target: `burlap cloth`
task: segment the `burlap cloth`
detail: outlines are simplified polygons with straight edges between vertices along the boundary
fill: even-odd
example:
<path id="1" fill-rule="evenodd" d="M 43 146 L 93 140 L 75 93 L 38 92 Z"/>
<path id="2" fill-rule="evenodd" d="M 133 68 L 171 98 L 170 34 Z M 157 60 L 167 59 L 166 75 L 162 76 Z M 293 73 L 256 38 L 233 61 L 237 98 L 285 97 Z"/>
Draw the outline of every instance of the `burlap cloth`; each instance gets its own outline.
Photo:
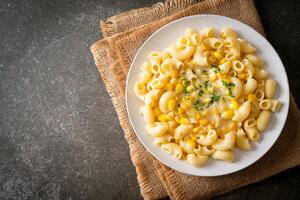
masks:
<path id="1" fill-rule="evenodd" d="M 299 124 L 300 114 L 292 96 L 291 98 L 289 114 L 284 130 L 276 143 L 269 152 L 258 161 L 249 167 L 239 172 L 228 175 L 216 177 L 200 177 L 192 176 L 181 173 L 169 168 L 158 161 L 149 153 L 145 149 L 137 138 L 129 122 L 126 111 L 124 95 L 126 80 L 126 76 L 132 60 L 138 49 L 147 38 L 156 30 L 167 23 L 185 16 L 207 13 L 222 15 L 237 19 L 251 26 L 258 31 L 263 34 L 263 29 L 254 4 L 252 0 L 208 0 L 204 1 L 188 0 L 183 1 L 177 0 L 171 0 L 164 3 L 158 3 L 151 7 L 138 9 L 114 16 L 101 23 L 101 29 L 105 39 L 99 41 L 92 45 L 91 50 L 94 56 L 95 62 L 108 91 L 118 115 L 120 123 L 125 133 L 125 137 L 130 147 L 130 152 L 131 158 L 136 170 L 142 196 L 146 199 L 157 199 L 169 196 L 173 199 L 205 199 L 228 192 L 234 189 L 263 179 L 300 164 L 300 147 Z"/>

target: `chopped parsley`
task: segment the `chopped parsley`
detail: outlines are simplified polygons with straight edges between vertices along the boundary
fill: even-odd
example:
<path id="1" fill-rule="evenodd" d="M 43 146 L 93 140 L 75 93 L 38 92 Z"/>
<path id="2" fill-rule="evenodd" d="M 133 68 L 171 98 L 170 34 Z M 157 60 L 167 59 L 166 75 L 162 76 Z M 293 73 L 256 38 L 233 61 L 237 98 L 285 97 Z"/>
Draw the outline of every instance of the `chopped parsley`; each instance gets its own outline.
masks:
<path id="1" fill-rule="evenodd" d="M 212 64 L 210 64 L 211 69 L 212 68 L 216 68 L 216 66 Z"/>
<path id="2" fill-rule="evenodd" d="M 185 95 L 187 96 L 184 96 L 183 100 L 186 101 L 190 100 L 190 96 L 189 95 Z"/>
<path id="3" fill-rule="evenodd" d="M 204 83 L 204 88 L 207 89 L 210 83 L 209 80 L 206 80 Z"/>
<path id="4" fill-rule="evenodd" d="M 203 103 L 201 101 L 197 100 L 194 104 L 194 108 L 198 111 L 203 109 Z"/>
<path id="5" fill-rule="evenodd" d="M 222 83 L 228 90 L 228 95 L 232 97 L 233 97 L 233 94 L 232 89 L 235 85 L 233 83 L 229 83 L 223 80 L 222 79 Z"/>
<path id="6" fill-rule="evenodd" d="M 221 96 L 221 95 L 212 94 L 211 99 L 210 97 L 211 100 L 207 103 L 206 107 L 207 105 L 207 108 L 213 104 L 214 103 L 218 102 L 220 100 Z"/>
<path id="7" fill-rule="evenodd" d="M 204 75 L 208 75 L 208 74 L 207 70 L 203 70 L 202 73 Z"/>
<path id="8" fill-rule="evenodd" d="M 204 90 L 200 89 L 199 91 L 199 95 L 200 97 L 204 94 Z"/>

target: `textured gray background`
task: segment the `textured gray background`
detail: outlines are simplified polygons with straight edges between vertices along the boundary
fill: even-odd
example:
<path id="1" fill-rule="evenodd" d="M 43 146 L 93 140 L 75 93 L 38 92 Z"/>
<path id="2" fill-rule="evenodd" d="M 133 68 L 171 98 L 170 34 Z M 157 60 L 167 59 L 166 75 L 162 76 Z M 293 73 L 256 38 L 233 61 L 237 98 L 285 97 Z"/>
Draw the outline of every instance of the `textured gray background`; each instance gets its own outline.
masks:
<path id="1" fill-rule="evenodd" d="M 102 81 L 99 77 L 88 46 L 101 37 L 98 28 L 99 20 L 130 9 L 153 4 L 156 0 L 126 1 L 99 1 L 95 0 L 85 1 L 58 0 L 54 1 L 22 0 L 16 1 L 0 0 L 0 168 L 0 199 L 141 199 L 136 179 L 135 171 L 130 160 L 128 147 L 118 122 L 116 115 Z M 299 15 L 299 1 L 283 1 L 262 0 L 256 2 L 269 39 L 281 56 L 288 72 L 291 89 L 299 105 L 300 101 L 299 68 Z M 293 199 L 300 198 L 300 183 L 299 166 L 258 183 L 247 186 L 224 195 L 216 199 Z"/>

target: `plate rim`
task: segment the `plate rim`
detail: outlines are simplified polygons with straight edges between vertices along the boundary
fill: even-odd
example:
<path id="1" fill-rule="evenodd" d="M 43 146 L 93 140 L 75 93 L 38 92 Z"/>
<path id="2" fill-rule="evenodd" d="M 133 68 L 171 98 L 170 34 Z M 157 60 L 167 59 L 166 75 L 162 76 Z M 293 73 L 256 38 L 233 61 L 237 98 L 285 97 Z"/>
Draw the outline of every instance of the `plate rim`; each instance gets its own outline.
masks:
<path id="1" fill-rule="evenodd" d="M 126 112 L 129 119 L 130 124 L 133 129 L 135 134 L 146 150 L 155 158 L 160 162 L 169 167 L 175 170 L 188 175 L 207 177 L 211 177 L 222 176 L 232 174 L 238 172 L 247 168 L 254 164 L 259 160 L 264 157 L 267 152 L 269 152 L 274 145 L 278 140 L 278 139 L 282 133 L 283 129 L 285 126 L 287 119 L 290 107 L 290 90 L 289 81 L 285 67 L 278 53 L 272 45 L 267 39 L 267 38 L 250 26 L 238 20 L 226 16 L 211 14 L 197 14 L 199 15 L 194 15 L 183 17 L 168 23 L 161 27 L 153 33 L 145 40 L 136 53 L 131 63 L 126 77 L 125 96 Z M 176 168 L 176 169 L 168 163 L 165 162 L 153 153 L 145 144 L 137 132 L 129 113 L 128 100 L 128 89 L 129 91 L 128 85 L 130 74 L 132 73 L 133 65 L 140 52 L 148 41 L 155 35 L 163 29 L 170 26 L 174 23 L 178 23 L 178 21 L 185 20 L 192 18 L 196 18 L 200 16 L 203 17 L 209 17 L 224 18 L 246 26 L 251 29 L 259 35 L 271 48 L 275 53 L 279 60 L 281 65 L 283 66 L 284 73 L 287 79 L 288 97 L 286 107 L 287 105 L 287 111 L 284 117 L 284 121 L 282 126 L 279 131 L 280 132 L 276 137 L 272 145 L 263 153 L 259 156 L 253 160 L 253 162 L 246 165 L 234 171 L 226 173 L 222 173 L 210 174 L 201 175 L 193 173 L 189 173 L 180 169 Z"/>

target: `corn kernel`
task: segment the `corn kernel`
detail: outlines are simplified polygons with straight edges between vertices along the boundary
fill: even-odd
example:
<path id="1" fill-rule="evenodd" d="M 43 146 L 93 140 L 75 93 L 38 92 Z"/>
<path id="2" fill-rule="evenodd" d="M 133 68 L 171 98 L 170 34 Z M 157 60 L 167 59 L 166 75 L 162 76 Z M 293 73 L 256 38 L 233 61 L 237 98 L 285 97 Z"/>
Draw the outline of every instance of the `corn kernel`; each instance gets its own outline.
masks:
<path id="1" fill-rule="evenodd" d="M 233 110 L 237 110 L 239 106 L 238 107 L 238 102 L 234 99 L 233 99 L 230 104 L 229 107 Z"/>
<path id="2" fill-rule="evenodd" d="M 231 122 L 228 127 L 228 131 L 233 131 L 236 127 L 237 126 L 235 122 Z"/>
<path id="3" fill-rule="evenodd" d="M 213 56 L 220 60 L 223 58 L 222 54 L 219 52 L 215 52 L 214 51 Z"/>
<path id="4" fill-rule="evenodd" d="M 194 141 L 196 141 L 198 138 L 198 134 L 195 134 L 190 138 Z"/>
<path id="5" fill-rule="evenodd" d="M 181 108 L 178 108 L 178 112 L 177 110 L 178 114 L 181 114 L 185 111 Z"/>
<path id="6" fill-rule="evenodd" d="M 168 109 L 170 110 L 174 110 L 175 109 L 176 103 L 175 99 L 170 99 L 168 102 Z"/>
<path id="7" fill-rule="evenodd" d="M 198 119 L 198 120 L 202 118 L 200 117 L 202 117 L 200 113 L 197 113 L 196 115 L 196 119 Z"/>
<path id="8" fill-rule="evenodd" d="M 186 140 L 186 143 L 192 147 L 194 148 L 196 146 L 196 142 L 190 139 Z"/>
<path id="9" fill-rule="evenodd" d="M 167 83 L 164 88 L 165 90 L 169 91 L 173 89 L 173 85 L 171 83 Z"/>
<path id="10" fill-rule="evenodd" d="M 202 101 L 205 103 L 209 103 L 211 100 L 211 98 L 207 97 Z"/>
<path id="11" fill-rule="evenodd" d="M 178 79 L 176 78 L 171 78 L 170 81 L 171 84 L 175 86 L 176 86 L 177 82 L 178 84 Z"/>
<path id="12" fill-rule="evenodd" d="M 178 93 L 182 92 L 183 88 L 183 85 L 179 83 L 178 83 L 175 88 L 175 92 Z"/>
<path id="13" fill-rule="evenodd" d="M 221 64 L 225 63 L 227 60 L 224 58 L 223 58 L 218 62 Z"/>
<path id="14" fill-rule="evenodd" d="M 169 114 L 167 116 L 167 120 L 169 121 L 173 120 L 173 117 L 175 117 Z"/>
<path id="15" fill-rule="evenodd" d="M 190 121 L 186 118 L 182 117 L 181 119 L 180 117 L 180 122 L 178 123 L 183 124 L 188 124 L 189 122 Z"/>
<path id="16" fill-rule="evenodd" d="M 214 108 L 213 110 L 213 114 L 216 115 L 220 114 L 219 113 L 217 108 Z"/>
<path id="17" fill-rule="evenodd" d="M 179 74 L 177 70 L 172 70 L 170 74 L 171 76 L 171 77 L 175 78 L 176 76 L 177 78 Z"/>
<path id="18" fill-rule="evenodd" d="M 174 116 L 176 117 L 174 118 L 177 123 L 180 123 L 180 118 L 178 116 Z"/>
<path id="19" fill-rule="evenodd" d="M 245 80 L 246 78 L 246 76 L 242 73 L 243 74 L 238 74 L 238 78 L 242 80 Z"/>
<path id="20" fill-rule="evenodd" d="M 161 115 L 161 112 L 159 108 L 158 107 L 154 109 L 153 108 L 154 115 L 157 116 Z"/>
<path id="21" fill-rule="evenodd" d="M 248 95 L 248 100 L 251 102 L 255 100 L 256 99 L 256 95 L 252 93 Z"/>
<path id="22" fill-rule="evenodd" d="M 227 110 L 227 111 L 222 112 L 221 117 L 224 119 L 228 119 L 226 120 L 232 119 L 232 118 L 234 114 L 235 113 L 231 110 Z"/>
<path id="23" fill-rule="evenodd" d="M 211 122 L 208 126 L 208 129 L 215 129 L 215 122 Z"/>
<path id="24" fill-rule="evenodd" d="M 208 116 L 207 115 L 209 111 L 208 110 L 204 110 L 203 112 L 202 110 L 202 115 L 204 116 Z"/>
<path id="25" fill-rule="evenodd" d="M 193 128 L 193 133 L 198 133 L 200 131 L 200 127 L 197 127 Z"/>
<path id="26" fill-rule="evenodd" d="M 204 51 L 208 50 L 208 48 L 205 44 L 201 44 L 201 48 L 203 52 Z"/>
<path id="27" fill-rule="evenodd" d="M 200 118 L 199 123 L 201 126 L 206 126 L 208 124 L 208 120 L 206 119 L 201 119 Z"/>
<path id="28" fill-rule="evenodd" d="M 163 114 L 158 117 L 159 121 L 163 122 L 167 122 L 168 120 L 168 116 L 165 114 Z"/>
<path id="29" fill-rule="evenodd" d="M 189 93 L 193 91 L 194 87 L 193 85 L 189 85 L 186 89 L 187 92 Z"/>

